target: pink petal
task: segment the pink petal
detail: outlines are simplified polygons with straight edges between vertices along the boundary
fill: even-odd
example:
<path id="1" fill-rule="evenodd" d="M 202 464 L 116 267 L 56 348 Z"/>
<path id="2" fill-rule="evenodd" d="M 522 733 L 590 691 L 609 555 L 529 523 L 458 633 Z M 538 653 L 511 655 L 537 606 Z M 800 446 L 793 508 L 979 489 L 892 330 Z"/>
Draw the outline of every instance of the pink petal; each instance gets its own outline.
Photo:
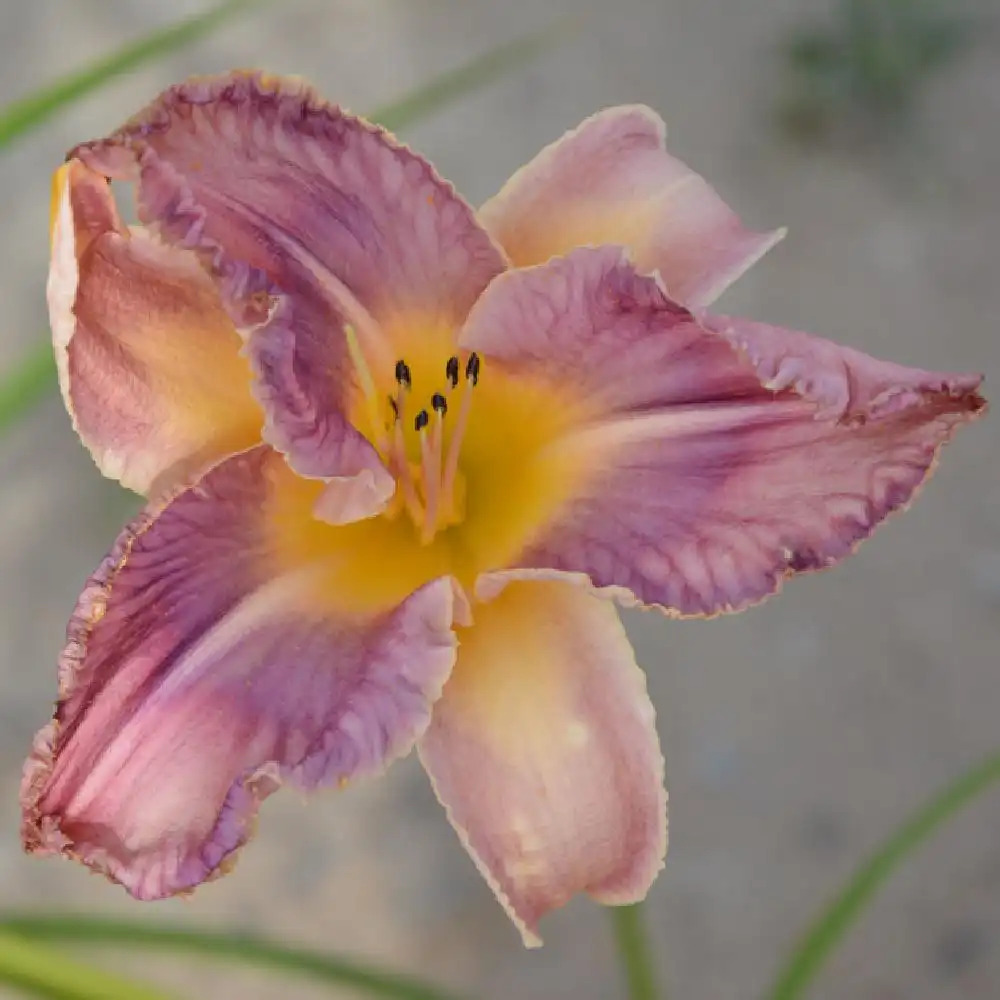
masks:
<path id="1" fill-rule="evenodd" d="M 396 487 L 395 480 L 381 462 L 373 460 L 371 451 L 359 455 L 360 461 L 355 470 L 345 469 L 345 474 L 330 478 L 313 507 L 312 513 L 317 518 L 333 525 L 347 524 L 375 516 L 383 511 L 394 494 Z"/>
<path id="2" fill-rule="evenodd" d="M 658 271 L 672 297 L 694 309 L 707 305 L 784 236 L 783 230 L 760 233 L 747 230 L 736 215 L 705 180 L 665 150 L 666 125 L 651 109 L 639 105 L 610 108 L 593 116 L 549 146 L 513 175 L 500 192 L 480 209 L 480 219 L 502 245 L 516 267 L 538 264 L 579 246 L 608 244 L 629 245 L 639 271 Z"/>
<path id="3" fill-rule="evenodd" d="M 136 898 L 151 899 L 182 892 L 229 868 L 235 852 L 251 834 L 257 804 L 286 779 L 307 790 L 377 772 L 409 750 L 428 725 L 430 712 L 455 659 L 453 583 L 444 578 L 427 584 L 393 607 L 358 610 L 347 591 L 332 593 L 323 565 L 290 563 L 268 516 L 291 478 L 280 456 L 260 446 L 223 462 L 158 512 L 145 513 L 129 527 L 88 584 L 70 623 L 59 676 L 60 698 L 54 721 L 37 735 L 22 783 L 23 839 L 28 851 L 72 856 L 119 882 Z"/>
<path id="4" fill-rule="evenodd" d="M 73 159 L 56 176 L 51 260 L 48 295 L 55 350 L 64 398 L 78 432 L 104 474 L 141 493 L 163 489 L 228 454 L 250 446 L 260 439 L 262 416 L 250 393 L 250 369 L 239 356 L 240 340 L 221 304 L 213 283 L 191 252 L 164 246 L 140 229 L 129 231 L 120 220 L 106 180 Z"/>
<path id="5" fill-rule="evenodd" d="M 389 381 L 398 356 L 427 337 L 448 341 L 485 285 L 504 265 L 502 255 L 467 206 L 428 164 L 379 128 L 327 104 L 302 83 L 251 73 L 235 73 L 213 78 L 198 78 L 171 88 L 108 140 L 83 146 L 77 154 L 108 176 L 138 178 L 139 214 L 174 243 L 195 248 L 220 280 L 224 299 L 239 328 L 250 336 L 249 351 L 257 379 L 256 391 L 269 416 L 265 438 L 287 454 L 301 474 L 326 476 L 345 437 L 344 416 L 359 388 L 345 345 L 344 324 L 354 327 L 375 377 Z"/>
<path id="6" fill-rule="evenodd" d="M 930 372 L 887 363 L 806 334 L 738 320 L 709 319 L 710 330 L 668 299 L 653 278 L 639 276 L 616 249 L 580 250 L 539 267 L 500 276 L 476 306 L 461 341 L 514 375 L 542 373 L 590 402 L 592 419 L 552 446 L 585 468 L 580 489 L 516 559 L 516 565 L 583 573 L 598 587 L 626 588 L 639 600 L 687 616 L 739 609 L 774 592 L 786 575 L 829 566 L 847 555 L 892 512 L 904 508 L 933 469 L 939 450 L 959 426 L 984 413 L 980 376 Z"/>
<path id="7" fill-rule="evenodd" d="M 481 580 L 480 595 L 492 601 L 476 607 L 475 625 L 462 632 L 458 661 L 418 750 L 437 793 L 467 850 L 530 946 L 538 945 L 537 921 L 581 891 L 614 905 L 642 899 L 662 865 L 666 847 L 666 794 L 663 787 L 664 767 L 644 678 L 613 606 L 567 582 L 517 582 L 507 586 L 503 573 Z"/>

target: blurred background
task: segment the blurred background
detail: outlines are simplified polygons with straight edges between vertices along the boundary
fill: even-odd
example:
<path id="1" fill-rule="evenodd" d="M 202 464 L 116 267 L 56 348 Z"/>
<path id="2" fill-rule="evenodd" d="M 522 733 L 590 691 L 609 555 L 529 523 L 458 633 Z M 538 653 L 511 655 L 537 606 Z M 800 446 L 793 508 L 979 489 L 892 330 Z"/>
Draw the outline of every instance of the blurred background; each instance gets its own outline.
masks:
<path id="1" fill-rule="evenodd" d="M 327 96 L 359 112 L 380 105 L 450 66 L 569 12 L 576 31 L 530 64 L 404 133 L 473 203 L 482 201 L 542 146 L 601 106 L 648 102 L 668 120 L 670 149 L 706 176 L 754 228 L 789 225 L 790 237 L 727 294 L 721 309 L 817 332 L 894 360 L 928 368 L 982 370 L 1000 384 L 1000 13 L 994 0 L 965 5 L 911 1 L 902 33 L 879 19 L 901 0 L 504 0 L 285 0 L 259 8 L 187 50 L 119 79 L 1 154 L 0 373 L 47 333 L 44 299 L 50 174 L 71 144 L 108 132 L 165 86 L 188 74 L 251 65 L 306 76 Z M 671 793 L 671 850 L 648 907 L 659 970 L 674 1000 L 758 997 L 805 923 L 859 861 L 925 798 L 997 745 L 1000 728 L 1000 441 L 994 418 L 964 432 L 915 506 L 837 571 L 794 581 L 780 598 L 740 616 L 705 623 L 627 618 L 657 707 Z M 204 887 L 190 901 L 140 905 L 76 865 L 21 856 L 16 793 L 23 755 L 55 696 L 55 663 L 74 598 L 136 503 L 97 475 L 54 395 L 0 440 L 0 899 L 3 908 L 64 908 L 264 931 L 290 941 L 379 960 L 486 998 L 610 998 L 619 988 L 612 943 L 603 911 L 581 900 L 544 922 L 545 949 L 528 953 L 455 839 L 414 760 L 396 766 L 384 781 L 303 802 L 288 792 L 267 802 L 257 836 L 230 877 Z M 832 961 L 812 994 L 819 1000 L 996 998 L 1000 985 L 1000 793 L 967 809 L 894 878 Z M 0 104 L 149 30 L 204 8 L 195 0 L 0 0 Z M 297 983 L 172 959 L 112 959 L 199 997 L 296 1000 L 331 994 Z"/>

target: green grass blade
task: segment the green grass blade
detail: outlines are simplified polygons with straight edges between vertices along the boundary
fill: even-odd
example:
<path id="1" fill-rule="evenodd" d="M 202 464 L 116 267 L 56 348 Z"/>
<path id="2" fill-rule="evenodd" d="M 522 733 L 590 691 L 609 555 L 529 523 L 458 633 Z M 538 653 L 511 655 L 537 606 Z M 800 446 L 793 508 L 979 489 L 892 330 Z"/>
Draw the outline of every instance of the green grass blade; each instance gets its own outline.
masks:
<path id="1" fill-rule="evenodd" d="M 438 75 L 401 98 L 369 113 L 365 116 L 393 131 L 398 131 L 500 78 L 539 55 L 553 44 L 565 37 L 574 21 L 567 19 L 561 19 L 541 30 L 509 41 L 475 57 L 462 65 Z"/>
<path id="2" fill-rule="evenodd" d="M 106 56 L 82 70 L 68 74 L 37 91 L 0 108 L 0 149 L 28 130 L 41 124 L 64 107 L 91 92 L 115 76 L 185 45 L 205 35 L 258 0 L 225 0 L 201 14 L 150 34 Z"/>
<path id="3" fill-rule="evenodd" d="M 1000 781 L 1000 752 L 963 774 L 899 827 L 852 876 L 837 895 L 809 927 L 782 968 L 773 987 L 766 995 L 771 1000 L 799 1000 L 816 977 L 830 954 L 863 913 L 867 905 L 897 868 L 936 831 L 966 805 Z"/>
<path id="4" fill-rule="evenodd" d="M 33 940 L 60 941 L 64 943 L 126 947 L 132 952 L 138 949 L 160 950 L 234 961 L 297 974 L 384 1000 L 456 1000 L 455 995 L 405 976 L 389 973 L 344 959 L 307 950 L 279 945 L 254 935 L 234 934 L 203 929 L 194 930 L 144 924 L 130 921 L 68 915 L 8 915 L 0 915 L 0 932 L 9 931 Z"/>
<path id="5" fill-rule="evenodd" d="M 653 957 L 648 934 L 644 921 L 644 904 L 637 903 L 629 905 L 608 907 L 608 913 L 612 923 L 620 967 L 625 979 L 629 1000 L 655 1000 L 662 995 L 656 985 Z"/>
<path id="6" fill-rule="evenodd" d="M 167 1000 L 168 995 L 144 984 L 126 979 L 95 968 L 6 931 L 0 931 L 0 984 L 17 988 L 23 994 L 48 1000 Z"/>
<path id="7" fill-rule="evenodd" d="M 55 385 L 56 370 L 52 345 L 47 340 L 29 351 L 0 382 L 0 434 L 35 406 Z"/>

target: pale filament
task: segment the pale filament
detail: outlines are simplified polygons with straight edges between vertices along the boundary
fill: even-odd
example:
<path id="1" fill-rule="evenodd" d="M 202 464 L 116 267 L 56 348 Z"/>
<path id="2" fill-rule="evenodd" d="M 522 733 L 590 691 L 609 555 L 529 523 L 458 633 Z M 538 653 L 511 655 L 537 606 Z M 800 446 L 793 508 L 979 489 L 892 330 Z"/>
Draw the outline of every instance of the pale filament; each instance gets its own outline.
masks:
<path id="1" fill-rule="evenodd" d="M 401 488 L 404 505 L 414 523 L 421 524 L 423 517 L 423 509 L 418 496 L 406 452 L 404 432 L 406 413 L 406 405 L 409 394 L 409 386 L 400 381 L 396 398 L 392 445 L 388 457 L 391 471 L 395 472 Z"/>
<path id="2" fill-rule="evenodd" d="M 435 405 L 429 432 L 425 425 L 419 431 L 425 504 L 425 514 L 421 535 L 422 544 L 430 543 L 436 533 L 442 489 L 441 472 L 443 441 L 443 421 L 446 410 Z"/>
<path id="3" fill-rule="evenodd" d="M 455 423 L 450 437 L 447 454 L 444 459 L 444 468 L 441 484 L 441 494 L 450 502 L 454 491 L 462 443 L 468 424 L 475 382 L 474 377 L 466 377 L 466 382 Z"/>

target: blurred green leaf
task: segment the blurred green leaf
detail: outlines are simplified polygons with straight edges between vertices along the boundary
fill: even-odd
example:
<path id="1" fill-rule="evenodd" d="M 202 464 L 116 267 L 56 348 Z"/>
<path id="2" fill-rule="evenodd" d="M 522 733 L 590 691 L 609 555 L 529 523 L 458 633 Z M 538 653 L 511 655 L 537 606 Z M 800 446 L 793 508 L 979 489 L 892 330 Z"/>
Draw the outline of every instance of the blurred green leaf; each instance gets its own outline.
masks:
<path id="1" fill-rule="evenodd" d="M 149 949 L 200 955 L 215 959 L 223 959 L 293 973 L 389 1000 L 457 1000 L 455 995 L 405 976 L 393 974 L 344 959 L 302 949 L 279 945 L 255 935 L 234 934 L 204 929 L 188 929 L 149 925 L 130 921 L 84 916 L 43 914 L 39 915 L 0 915 L 0 928 L 36 940 L 54 940 L 66 943 Z"/>
<path id="2" fill-rule="evenodd" d="M 779 105 L 782 124 L 800 138 L 817 139 L 838 125 L 853 125 L 854 134 L 875 138 L 884 145 L 888 129 L 898 135 L 913 125 L 920 94 L 931 76 L 975 40 L 976 21 L 951 0 L 838 0 L 831 22 L 821 26 L 797 30 L 783 46 L 786 65 L 786 92 Z"/>
<path id="3" fill-rule="evenodd" d="M 496 80 L 539 55 L 544 50 L 567 35 L 575 21 L 565 17 L 541 30 L 500 45 L 453 69 L 440 74 L 403 97 L 372 112 L 365 116 L 393 131 L 401 130 L 418 119 L 437 111 Z"/>
<path id="4" fill-rule="evenodd" d="M 0 931 L 0 983 L 14 987 L 24 994 L 49 1000 L 167 1000 L 168 995 L 143 984 L 97 969 L 27 940 L 16 934 Z"/>
<path id="5" fill-rule="evenodd" d="M 56 368 L 51 344 L 47 340 L 28 352 L 0 382 L 0 434 L 30 410 L 54 387 Z"/>
<path id="6" fill-rule="evenodd" d="M 540 53 L 546 47 L 565 35 L 571 22 L 566 18 L 545 29 L 498 46 L 454 69 L 445 72 L 405 96 L 374 111 L 368 117 L 393 130 L 399 130 L 499 78 Z M 141 59 L 165 52 L 171 47 L 205 32 L 234 10 L 257 0 L 230 0 L 197 19 L 178 25 L 109 58 L 85 73 L 65 80 L 0 112 L 0 146 L 18 132 L 39 121 L 77 94 L 69 92 L 83 78 L 87 86 L 95 86 L 114 72 L 135 64 Z M 0 434 L 34 407 L 55 383 L 51 375 L 56 371 L 47 337 L 45 342 L 34 349 L 6 375 L 0 379 Z"/>
<path id="7" fill-rule="evenodd" d="M 787 44 L 786 57 L 792 67 L 806 75 L 832 76 L 842 73 L 845 61 L 844 45 L 841 39 L 824 31 L 812 30 L 802 32 L 791 38 Z"/>
<path id="8" fill-rule="evenodd" d="M 863 913 L 877 892 L 900 865 L 935 832 L 964 807 L 1000 781 L 1000 752 L 963 774 L 899 827 L 853 875 L 807 930 L 780 971 L 775 984 L 767 994 L 770 1000 L 799 1000 L 816 977 L 830 954 Z"/>
<path id="9" fill-rule="evenodd" d="M 8 104 L 0 112 L 0 149 L 28 130 L 41 124 L 62 108 L 84 96 L 116 76 L 145 62 L 164 55 L 207 34 L 227 20 L 260 0 L 225 0 L 202 14 L 157 31 L 106 56 L 90 66 L 62 77 L 32 94 Z"/>

